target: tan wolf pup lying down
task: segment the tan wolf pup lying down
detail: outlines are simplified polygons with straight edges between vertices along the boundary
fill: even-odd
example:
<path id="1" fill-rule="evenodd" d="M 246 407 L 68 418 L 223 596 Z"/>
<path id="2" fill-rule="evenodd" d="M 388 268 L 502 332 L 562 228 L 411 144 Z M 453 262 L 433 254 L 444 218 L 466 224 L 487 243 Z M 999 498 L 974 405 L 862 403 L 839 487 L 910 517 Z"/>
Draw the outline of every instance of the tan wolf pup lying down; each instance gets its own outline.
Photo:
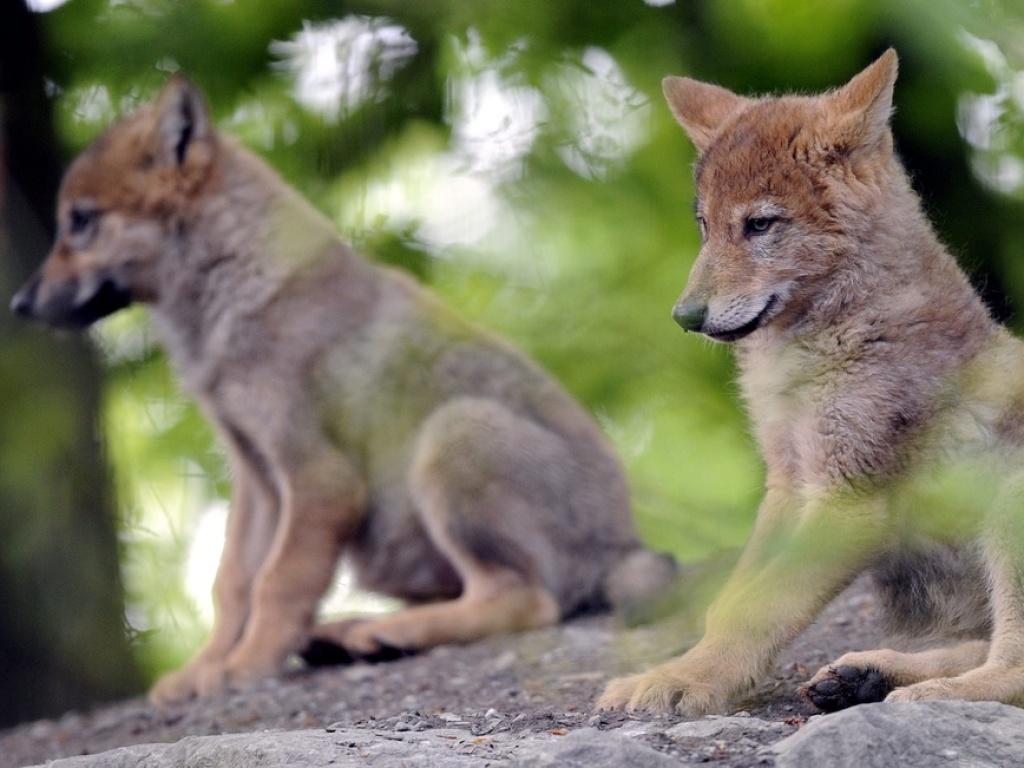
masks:
<path id="1" fill-rule="evenodd" d="M 766 465 L 766 493 L 745 552 L 707 616 L 704 639 L 683 656 L 639 675 L 611 681 L 599 702 L 602 707 L 695 713 L 725 710 L 768 672 L 780 648 L 810 623 L 822 607 L 860 572 L 872 570 L 882 606 L 898 631 L 927 638 L 928 650 L 908 654 L 889 650 L 849 653 L 816 674 L 804 688 L 815 705 L 830 710 L 872 700 L 904 701 L 958 699 L 1024 703 L 1024 345 L 996 323 L 932 230 L 894 150 L 889 124 L 898 57 L 891 49 L 841 89 L 816 97 L 747 98 L 688 78 L 668 77 L 663 86 L 671 109 L 698 149 L 696 213 L 704 244 L 673 315 L 683 328 L 736 344 L 742 388 Z"/>
<path id="2" fill-rule="evenodd" d="M 215 586 L 217 614 L 211 638 L 185 667 L 159 680 L 151 694 L 156 702 L 179 700 L 278 672 L 287 656 L 316 638 L 355 656 L 417 649 L 554 623 L 585 606 L 639 600 L 674 578 L 675 561 L 642 548 L 634 529 L 623 468 L 591 418 L 553 379 L 510 347 L 466 323 L 408 277 L 364 261 L 339 240 L 330 223 L 255 156 L 213 129 L 202 95 L 183 78 L 173 77 L 156 102 L 117 122 L 72 164 L 59 192 L 57 241 L 46 261 L 11 304 L 16 313 L 57 326 L 83 327 L 133 302 L 146 303 L 187 389 L 197 398 L 228 450 L 235 485 L 226 542 Z M 381 618 L 313 626 L 315 611 L 343 553 L 351 559 L 361 585 L 409 601 L 414 605 Z"/>

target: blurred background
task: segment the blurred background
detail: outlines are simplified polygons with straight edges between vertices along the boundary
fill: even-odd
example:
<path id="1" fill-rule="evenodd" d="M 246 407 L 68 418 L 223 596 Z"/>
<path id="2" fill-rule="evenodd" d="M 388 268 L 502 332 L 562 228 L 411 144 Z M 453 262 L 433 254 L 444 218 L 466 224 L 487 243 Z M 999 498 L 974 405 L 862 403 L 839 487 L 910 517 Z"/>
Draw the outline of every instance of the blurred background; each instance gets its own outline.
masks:
<path id="1" fill-rule="evenodd" d="M 1010 0 L 379 0 L 320 2 L 301 0 L 2 0 L 0 26 L 0 296 L 8 297 L 45 255 L 53 229 L 53 202 L 62 167 L 114 118 L 154 95 L 172 71 L 184 70 L 205 89 L 219 124 L 267 159 L 370 257 L 409 269 L 467 316 L 527 349 L 593 411 L 629 466 L 639 526 L 648 542 L 691 562 L 739 547 L 749 530 L 760 492 L 761 468 L 737 395 L 730 352 L 679 332 L 669 315 L 699 245 L 691 213 L 693 150 L 661 102 L 660 78 L 685 73 L 745 92 L 814 91 L 841 84 L 891 44 L 902 56 L 894 125 L 897 143 L 934 222 L 999 318 L 1024 331 L 1012 308 L 1024 306 L 1024 5 Z M 0 726 L 139 691 L 157 674 L 181 663 L 203 639 L 213 615 L 209 593 L 221 546 L 228 494 L 226 467 L 206 425 L 179 390 L 141 309 L 104 321 L 83 339 L 28 327 L 0 312 L 0 681 Z M 377 610 L 382 603 L 350 592 L 343 575 L 328 605 L 331 611 Z"/>

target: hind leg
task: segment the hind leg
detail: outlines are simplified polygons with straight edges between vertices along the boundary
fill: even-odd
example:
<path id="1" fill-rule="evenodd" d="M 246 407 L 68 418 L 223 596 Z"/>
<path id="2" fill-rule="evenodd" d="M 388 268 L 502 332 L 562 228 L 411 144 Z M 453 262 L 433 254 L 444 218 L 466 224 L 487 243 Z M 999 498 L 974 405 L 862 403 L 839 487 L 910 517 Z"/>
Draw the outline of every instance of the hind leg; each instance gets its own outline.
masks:
<path id="1" fill-rule="evenodd" d="M 887 697 L 886 701 L 912 701 L 958 699 L 970 701 L 996 701 L 1009 704 L 1024 704 L 1024 511 L 1024 476 L 1017 476 L 1009 482 L 986 517 L 984 538 L 985 556 L 991 590 L 991 602 L 993 614 L 993 630 L 988 654 L 981 665 L 954 676 L 939 677 L 896 689 Z"/>
<path id="2" fill-rule="evenodd" d="M 953 646 L 914 653 L 904 653 L 886 649 L 848 653 L 821 669 L 802 687 L 802 691 L 815 706 L 827 713 L 858 704 L 881 701 L 894 689 L 911 685 L 934 678 L 956 676 L 984 664 L 989 648 L 989 641 L 977 640 L 964 642 Z"/>
<path id="3" fill-rule="evenodd" d="M 980 663 L 965 670 L 955 670 L 895 689 L 886 697 L 885 701 L 898 702 L 941 700 L 991 701 L 1017 705 L 1024 704 L 1024 601 L 1021 594 L 1021 578 L 1024 574 L 1017 566 L 1003 568 L 992 577 L 995 623 L 992 640 L 987 653 L 976 660 Z"/>
<path id="4" fill-rule="evenodd" d="M 559 438 L 512 414 L 500 405 L 482 401 L 462 401 L 445 407 L 429 419 L 419 441 L 409 480 L 411 493 L 424 528 L 435 546 L 449 561 L 462 581 L 462 593 L 454 600 L 407 608 L 380 618 L 320 625 L 313 632 L 313 639 L 335 643 L 358 655 L 373 655 L 389 648 L 414 651 L 445 643 L 464 643 L 495 634 L 537 628 L 558 622 L 561 609 L 543 573 L 556 555 L 536 524 L 539 505 L 552 505 L 549 461 L 570 461 Z"/>
<path id="5" fill-rule="evenodd" d="M 353 655 L 374 657 L 386 654 L 393 649 L 403 652 L 412 652 L 448 643 L 466 643 L 492 635 L 541 627 L 556 623 L 559 618 L 558 607 L 551 595 L 542 589 L 525 583 L 516 575 L 508 573 L 487 573 L 468 578 L 466 592 L 454 600 L 407 608 L 377 619 L 318 625 L 313 632 L 313 639 L 339 645 Z"/>

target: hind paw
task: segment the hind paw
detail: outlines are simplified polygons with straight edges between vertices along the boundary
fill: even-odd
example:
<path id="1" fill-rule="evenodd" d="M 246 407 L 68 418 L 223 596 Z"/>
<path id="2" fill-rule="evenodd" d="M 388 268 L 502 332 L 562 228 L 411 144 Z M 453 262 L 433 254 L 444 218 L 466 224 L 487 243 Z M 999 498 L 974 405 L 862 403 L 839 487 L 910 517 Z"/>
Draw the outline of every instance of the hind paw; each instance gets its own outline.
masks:
<path id="1" fill-rule="evenodd" d="M 802 692 L 813 705 L 826 712 L 832 712 L 862 703 L 878 702 L 884 700 L 894 687 L 879 669 L 872 667 L 860 667 L 849 665 L 828 666 L 821 670 L 801 688 Z"/>
<path id="2" fill-rule="evenodd" d="M 419 649 L 403 641 L 409 638 L 393 637 L 386 622 L 380 619 L 351 619 L 315 627 L 306 647 L 300 652 L 301 658 L 311 667 L 342 665 L 360 661 L 374 663 L 391 661 L 415 654 Z"/>

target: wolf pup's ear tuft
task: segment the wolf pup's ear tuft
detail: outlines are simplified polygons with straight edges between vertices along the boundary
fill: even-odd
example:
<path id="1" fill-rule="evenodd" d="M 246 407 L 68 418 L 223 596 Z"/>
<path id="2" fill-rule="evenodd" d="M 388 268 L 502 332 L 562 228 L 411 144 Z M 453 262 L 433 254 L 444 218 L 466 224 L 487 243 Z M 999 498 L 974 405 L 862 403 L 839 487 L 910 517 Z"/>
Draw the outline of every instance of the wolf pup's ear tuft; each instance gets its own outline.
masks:
<path id="1" fill-rule="evenodd" d="M 898 57 L 894 49 L 890 48 L 875 61 L 842 87 L 824 97 L 826 113 L 827 129 L 837 144 L 843 145 L 848 150 L 889 146 L 889 121 L 893 107 L 893 93 L 898 71 Z"/>
<path id="2" fill-rule="evenodd" d="M 194 159 L 201 164 L 208 158 L 212 132 L 209 112 L 201 90 L 183 75 L 175 74 L 168 81 L 156 102 L 156 138 L 160 157 L 166 163 L 182 167 Z"/>
<path id="3" fill-rule="evenodd" d="M 663 93 L 673 114 L 699 151 L 704 152 L 710 145 L 724 123 L 750 103 L 751 101 L 719 86 L 694 80 L 688 77 L 668 76 L 662 80 Z"/>

